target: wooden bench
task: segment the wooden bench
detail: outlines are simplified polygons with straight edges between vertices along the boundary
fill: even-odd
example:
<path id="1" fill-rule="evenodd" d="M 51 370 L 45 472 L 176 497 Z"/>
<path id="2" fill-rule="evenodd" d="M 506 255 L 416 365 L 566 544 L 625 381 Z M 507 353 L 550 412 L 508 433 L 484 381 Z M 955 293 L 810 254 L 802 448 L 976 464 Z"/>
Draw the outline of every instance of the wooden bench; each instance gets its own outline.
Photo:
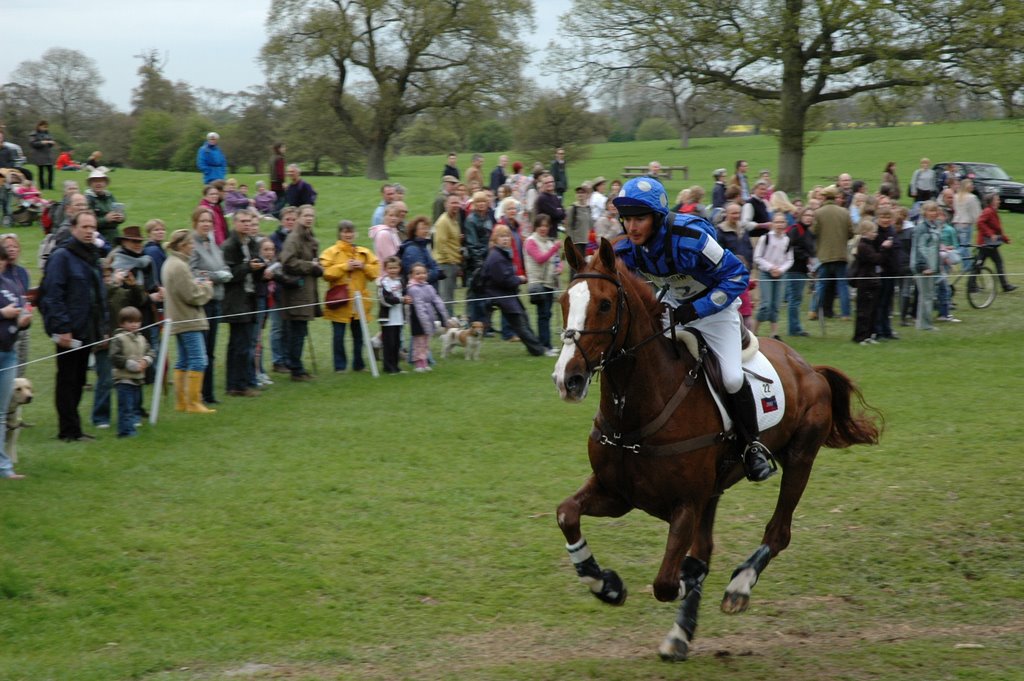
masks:
<path id="1" fill-rule="evenodd" d="M 689 180 L 689 171 L 688 166 L 683 165 L 679 166 L 662 166 L 661 170 L 658 175 L 658 180 L 671 180 L 673 177 L 673 172 L 678 171 L 682 173 L 683 180 Z M 624 166 L 622 176 L 626 179 L 644 176 L 648 175 L 648 166 Z"/>

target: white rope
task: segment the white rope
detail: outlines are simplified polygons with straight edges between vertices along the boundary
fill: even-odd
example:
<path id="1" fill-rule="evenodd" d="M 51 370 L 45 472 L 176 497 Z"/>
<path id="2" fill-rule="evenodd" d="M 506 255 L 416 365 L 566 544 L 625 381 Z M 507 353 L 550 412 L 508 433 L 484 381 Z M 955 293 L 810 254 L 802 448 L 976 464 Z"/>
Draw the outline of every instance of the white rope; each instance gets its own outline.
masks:
<path id="1" fill-rule="evenodd" d="M 935 279 L 955 279 L 960 277 L 983 276 L 976 273 L 959 272 L 955 274 L 909 275 L 869 277 L 830 277 L 826 278 L 809 276 L 798 278 L 786 278 L 785 274 L 776 280 L 780 282 L 816 282 L 845 281 L 869 279 L 890 279 L 894 281 L 924 277 Z M 320 306 L 323 301 L 312 303 L 283 307 L 276 307 L 261 311 L 255 311 L 180 320 L 176 320 L 174 324 L 183 324 L 204 319 L 209 321 L 230 319 L 236 317 L 282 312 Z M 67 353 L 78 351 L 107 343 L 110 339 L 102 339 L 73 349 L 69 349 L 41 357 L 16 365 L 11 369 L 16 369 L 28 365 L 53 359 Z M 514 298 L 519 298 L 522 294 L 473 298 L 461 300 L 441 301 L 446 305 L 451 304 L 495 301 Z M 994 278 L 999 276 L 1012 277 L 1024 276 L 1024 273 L 1013 273 L 1007 272 L 1002 275 L 993 273 Z M 139 332 L 162 325 L 162 321 L 139 328 Z M 368 297 L 363 300 L 378 303 L 378 298 Z M 562 293 L 565 289 L 557 289 L 549 292 L 553 294 Z M 355 297 L 344 299 L 346 303 L 355 302 Z M 767 275 L 764 271 L 759 275 Z"/>

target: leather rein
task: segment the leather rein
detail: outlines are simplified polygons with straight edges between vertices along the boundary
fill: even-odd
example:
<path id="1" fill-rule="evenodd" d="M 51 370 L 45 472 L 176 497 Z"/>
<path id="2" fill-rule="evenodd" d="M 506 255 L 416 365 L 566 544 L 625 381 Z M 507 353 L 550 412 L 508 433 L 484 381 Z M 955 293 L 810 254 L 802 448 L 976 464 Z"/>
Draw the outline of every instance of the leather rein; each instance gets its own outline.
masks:
<path id="1" fill-rule="evenodd" d="M 611 428 L 608 420 L 599 408 L 590 436 L 598 445 L 613 446 L 635 454 L 657 457 L 670 456 L 702 448 L 725 441 L 731 437 L 731 432 L 718 432 L 661 445 L 648 445 L 643 442 L 662 429 L 681 404 L 700 377 L 708 347 L 702 343 L 694 366 L 686 375 L 673 395 L 667 402 L 658 416 L 642 428 L 624 433 Z M 601 329 L 565 329 L 562 334 L 563 341 L 571 341 L 576 345 L 590 374 L 596 373 L 615 362 L 634 356 L 636 349 L 657 337 L 665 335 L 671 328 L 664 328 L 627 348 L 624 343 L 629 331 L 624 334 L 622 343 L 616 350 L 615 345 L 621 329 L 622 312 L 630 307 L 621 282 L 615 277 L 602 272 L 577 272 L 570 284 L 578 279 L 599 279 L 615 284 L 617 291 L 617 299 L 615 321 L 609 327 Z M 610 338 L 607 348 L 600 353 L 595 363 L 579 345 L 578 340 L 584 335 L 608 334 Z M 605 373 L 612 389 L 612 398 L 616 408 L 616 418 L 621 419 L 625 404 L 625 397 Z"/>

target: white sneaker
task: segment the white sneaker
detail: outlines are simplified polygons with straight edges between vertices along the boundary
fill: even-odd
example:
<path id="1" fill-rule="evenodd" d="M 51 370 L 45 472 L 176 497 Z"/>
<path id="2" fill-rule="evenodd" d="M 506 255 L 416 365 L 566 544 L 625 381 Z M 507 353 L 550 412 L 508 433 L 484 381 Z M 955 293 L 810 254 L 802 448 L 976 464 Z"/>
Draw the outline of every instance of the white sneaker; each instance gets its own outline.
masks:
<path id="1" fill-rule="evenodd" d="M 257 382 L 262 385 L 273 385 L 274 383 L 268 374 L 264 373 L 257 374 Z"/>
<path id="2" fill-rule="evenodd" d="M 951 315 L 949 315 L 945 317 L 941 317 L 942 321 L 953 323 L 959 323 L 963 321 Z"/>
<path id="3" fill-rule="evenodd" d="M 547 349 L 545 353 L 545 356 L 550 357 L 555 357 L 559 355 L 560 354 L 557 350 L 553 349 Z"/>
<path id="4" fill-rule="evenodd" d="M 429 369 L 425 367 L 417 367 L 413 370 L 418 373 L 424 373 L 428 371 Z"/>

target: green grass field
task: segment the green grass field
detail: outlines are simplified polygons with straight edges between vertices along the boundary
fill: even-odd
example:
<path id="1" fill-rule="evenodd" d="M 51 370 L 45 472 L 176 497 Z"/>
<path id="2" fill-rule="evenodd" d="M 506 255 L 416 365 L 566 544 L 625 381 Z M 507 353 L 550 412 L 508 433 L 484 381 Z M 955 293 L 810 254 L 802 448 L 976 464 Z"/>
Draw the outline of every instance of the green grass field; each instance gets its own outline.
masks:
<path id="1" fill-rule="evenodd" d="M 733 568 L 757 546 L 779 482 L 733 487 L 720 504 L 714 558 L 695 648 L 688 663 L 665 665 L 655 649 L 674 619 L 674 606 L 656 602 L 649 590 L 665 544 L 665 525 L 637 512 L 620 519 L 584 519 L 584 531 L 602 566 L 617 569 L 632 593 L 622 609 L 600 605 L 576 580 L 552 512 L 589 474 L 585 445 L 597 398 L 579 406 L 561 403 L 549 378 L 554 360 L 528 357 L 521 346 L 488 340 L 479 363 L 441 360 L 433 373 L 383 377 L 329 372 L 329 326 L 312 324 L 320 377 L 310 385 L 277 381 L 260 399 L 225 401 L 214 416 L 165 415 L 133 441 L 118 441 L 109 430 L 88 446 L 56 442 L 52 361 L 29 366 L 38 401 L 28 408 L 19 448 L 27 481 L 0 483 L 0 681 L 61 681 L 257 679 L 321 680 L 334 679 L 607 680 L 700 679 L 995 681 L 1018 678 L 1024 658 L 1022 490 L 1020 392 L 1024 387 L 1024 295 L 999 295 L 988 310 L 973 310 L 958 293 L 958 323 L 931 335 L 899 327 L 904 339 L 872 348 L 854 345 L 851 325 L 835 320 L 792 343 L 811 363 L 836 365 L 854 377 L 887 421 L 880 446 L 822 453 L 795 519 L 792 545 L 768 567 L 744 615 L 724 616 L 716 607 Z M 1016 177 L 1024 176 L 1022 129 L 1005 122 L 827 133 L 807 157 L 807 184 L 844 170 L 875 185 L 886 160 L 898 160 L 904 184 L 918 157 L 995 161 Z M 774 166 L 774 140 L 752 137 L 700 141 L 683 153 L 670 142 L 598 145 L 589 160 L 569 168 L 573 181 L 648 161 L 690 165 L 694 182 L 742 157 L 755 169 Z M 199 193 L 198 175 L 117 170 L 111 189 L 128 207 L 131 224 L 162 216 L 171 228 L 183 227 Z M 361 241 L 376 199 L 375 182 L 345 178 L 313 178 L 320 195 L 322 243 L 338 218 L 356 219 Z M 391 175 L 409 188 L 412 211 L 428 211 L 442 158 L 395 159 Z M 1024 215 L 1001 214 L 1014 243 L 1003 250 L 1013 281 L 1024 285 Z M 33 353 L 40 358 L 52 348 L 39 323 L 33 330 Z M 30 262 L 39 233 L 22 229 Z"/>

